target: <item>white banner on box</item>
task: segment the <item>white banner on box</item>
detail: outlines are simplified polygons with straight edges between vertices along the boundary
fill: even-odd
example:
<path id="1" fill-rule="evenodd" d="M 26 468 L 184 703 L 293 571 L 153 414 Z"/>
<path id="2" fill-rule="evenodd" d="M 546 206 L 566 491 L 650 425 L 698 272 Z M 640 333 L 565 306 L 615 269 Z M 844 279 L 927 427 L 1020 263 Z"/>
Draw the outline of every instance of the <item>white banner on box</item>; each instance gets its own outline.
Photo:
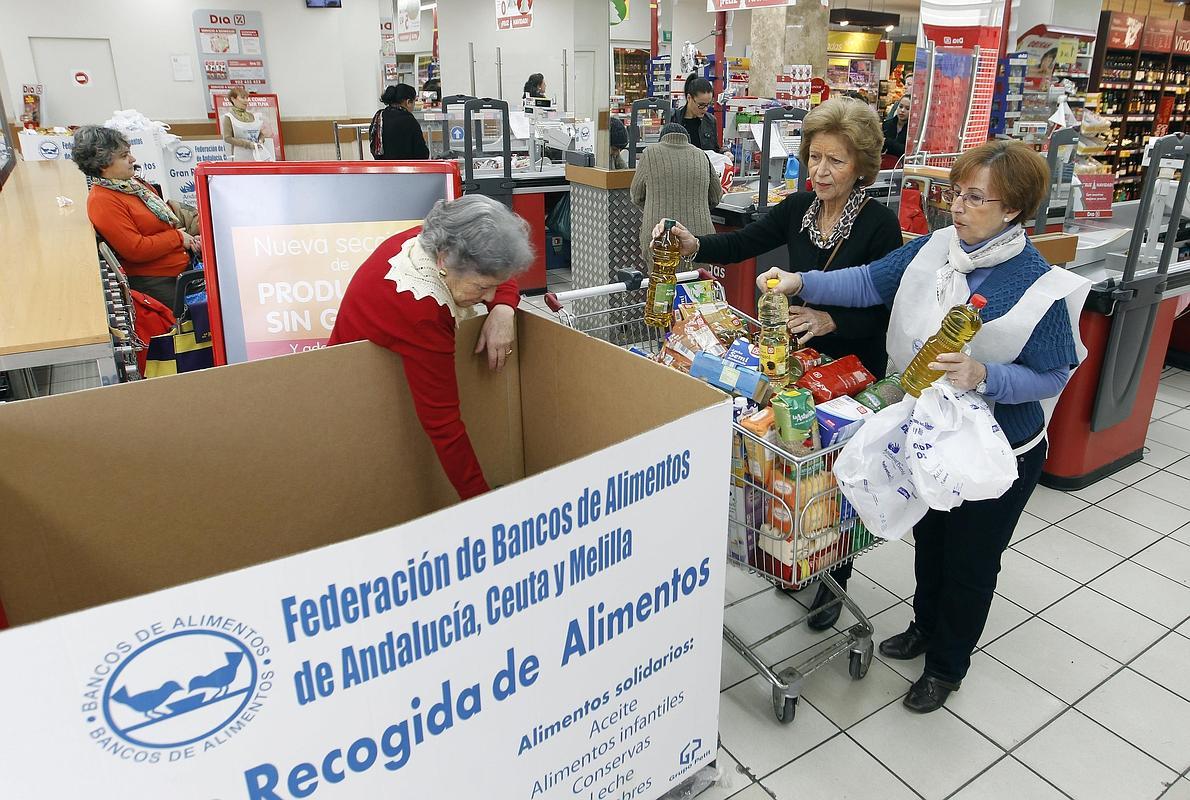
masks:
<path id="1" fill-rule="evenodd" d="M 211 110 L 211 90 L 237 85 L 259 93 L 270 93 L 268 62 L 263 42 L 262 14 L 258 11 L 215 9 L 197 9 L 192 14 L 198 59 L 201 66 L 202 88 L 208 110 Z"/>
<path id="2" fill-rule="evenodd" d="M 532 24 L 534 0 L 495 0 L 497 26 L 498 30 L 506 30 L 530 28 Z"/>
<path id="3" fill-rule="evenodd" d="M 45 160 L 71 160 L 73 144 L 73 134 L 43 134 L 28 130 L 21 130 L 18 136 L 22 156 L 26 161 Z"/>
<path id="4" fill-rule="evenodd" d="M 178 800 L 257 800 L 390 797 L 653 800 L 713 759 L 716 752 L 729 467 L 730 406 L 721 403 L 551 471 L 392 529 L 247 569 L 0 633 L 0 704 L 9 723 L 0 727 L 0 769 L 6 797 L 171 798 Z"/>
<path id="5" fill-rule="evenodd" d="M 197 207 L 196 189 L 194 176 L 196 164 L 208 162 L 219 162 L 228 160 L 225 144 L 220 138 L 207 140 L 186 140 L 167 147 L 164 154 L 166 183 L 163 187 L 167 198 Z"/>

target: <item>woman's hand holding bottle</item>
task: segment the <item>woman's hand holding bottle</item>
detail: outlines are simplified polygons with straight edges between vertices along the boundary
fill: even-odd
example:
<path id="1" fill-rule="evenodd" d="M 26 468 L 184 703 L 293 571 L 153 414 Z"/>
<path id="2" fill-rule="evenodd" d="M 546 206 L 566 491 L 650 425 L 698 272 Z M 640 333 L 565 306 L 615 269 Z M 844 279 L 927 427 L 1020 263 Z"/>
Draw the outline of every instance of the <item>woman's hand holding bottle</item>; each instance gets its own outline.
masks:
<path id="1" fill-rule="evenodd" d="M 799 295 L 803 287 L 802 277 L 798 274 L 786 271 L 774 267 L 758 276 L 756 283 L 759 289 L 763 292 L 767 287 L 768 280 L 774 278 L 779 281 L 775 291 L 788 295 Z"/>
<path id="2" fill-rule="evenodd" d="M 687 229 L 679 223 L 675 223 L 670 231 L 671 236 L 676 237 L 679 245 L 681 257 L 690 257 L 697 253 L 699 246 L 698 239 Z M 656 225 L 652 232 L 652 237 L 655 239 L 664 233 L 664 220 Z"/>

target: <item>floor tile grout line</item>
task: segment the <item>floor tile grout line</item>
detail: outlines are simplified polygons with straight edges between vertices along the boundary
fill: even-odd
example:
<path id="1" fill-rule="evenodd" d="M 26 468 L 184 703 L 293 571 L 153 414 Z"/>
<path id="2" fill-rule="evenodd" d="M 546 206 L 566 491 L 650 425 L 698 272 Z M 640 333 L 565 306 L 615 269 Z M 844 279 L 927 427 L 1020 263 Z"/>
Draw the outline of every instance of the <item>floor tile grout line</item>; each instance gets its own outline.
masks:
<path id="1" fill-rule="evenodd" d="M 1048 785 L 1068 800 L 1073 800 L 1069 794 L 1061 789 L 1043 775 L 1039 773 L 1027 764 L 1019 760 L 1009 752 L 1005 752 L 1002 757 L 998 758 L 989 766 L 945 797 L 943 800 L 952 800 L 965 789 L 973 784 L 980 778 L 999 764 L 1007 760 L 1013 761 L 1028 771 L 1032 773 L 1040 780 Z"/>
<path id="2" fill-rule="evenodd" d="M 921 800 L 924 800 L 924 795 L 907 782 L 902 776 L 892 769 L 854 737 L 850 734 L 849 731 L 843 731 L 843 735 L 847 738 L 881 766 L 909 790 L 910 792 Z"/>
<path id="3" fill-rule="evenodd" d="M 1138 654 L 1126 662 L 1119 663 L 1119 668 L 1111 672 L 1101 681 L 1071 703 L 1068 703 L 1068 708 L 1047 722 L 1020 742 L 1008 750 L 1010 754 L 1015 753 L 1017 750 L 1071 710 L 1074 710 L 1103 727 L 1111 733 L 1158 763 L 1170 769 L 1175 769 L 1166 765 L 1151 754 L 1146 752 L 1101 724 L 1077 708 L 1077 705 L 1085 700 L 1091 695 L 1117 676 L 1125 670 L 1130 668 L 1133 663 L 1151 649 L 1168 636 L 1168 633 L 1177 633 L 1171 628 L 1167 634 L 1163 635 L 1146 647 Z M 1042 620 L 1056 628 L 1053 624 L 1048 622 L 1048 620 Z M 1004 664 L 1008 669 L 1013 669 L 1010 665 Z M 992 658 L 996 658 L 994 654 L 989 654 Z M 1000 658 L 996 660 L 1003 664 Z M 1067 632 L 1068 635 L 1075 637 Z"/>
<path id="4" fill-rule="evenodd" d="M 1083 716 L 1091 722 L 1114 736 L 1149 758 L 1161 766 L 1173 772 L 1176 776 L 1180 776 L 1180 771 L 1161 760 L 1155 755 L 1148 752 L 1124 737 L 1076 706 L 1072 706 L 1071 710 L 1075 711 Z M 1175 782 L 1179 778 L 1175 776 Z"/>
<path id="5" fill-rule="evenodd" d="M 1128 610 L 1134 613 L 1140 614 L 1140 612 L 1138 612 L 1126 605 L 1100 592 L 1099 592 L 1089 585 L 1092 582 L 1101 578 L 1109 572 L 1113 570 L 1120 565 L 1124 561 L 1121 561 L 1109 569 L 1100 574 L 1095 576 L 1085 583 L 1081 583 L 1074 589 L 1043 608 L 1037 612 L 1034 616 L 1038 618 L 1042 619 L 1042 621 L 1061 631 L 1082 644 L 1094 650 L 1104 656 L 1118 663 L 1121 663 L 1120 660 L 1110 654 L 1105 652 L 1099 648 L 1092 644 L 1083 640 L 1073 633 L 1065 630 L 1042 616 L 1042 614 L 1051 609 L 1058 604 L 1070 597 L 1081 589 L 1086 588 L 1109 599 Z M 1076 579 L 1064 574 L 1065 573 L 1058 573 L 1062 575 L 1068 579 L 1074 581 L 1078 583 Z M 989 642 L 987 646 L 989 646 L 996 641 L 997 641 L 1008 633 L 1006 633 L 996 638 L 993 642 Z M 1164 624 L 1156 620 L 1150 620 L 1159 625 L 1164 626 Z M 1037 563 L 1041 564 L 1051 569 L 1054 569 L 1039 561 Z M 1029 558 L 1028 554 L 1023 553 L 1019 554 Z M 1174 630 L 1173 628 L 1169 628 L 1170 631 Z M 1163 634 L 1160 638 L 1165 638 Z M 1141 617 L 1146 615 L 1141 614 Z M 1021 625 L 1025 624 L 1023 621 Z M 1152 543 L 1156 545 L 1156 542 Z M 1142 564 L 1137 566 L 1143 566 Z M 1179 623 L 1180 625 L 1185 623 Z M 1058 570 L 1053 570 L 1056 572 Z M 1144 617 L 1147 619 L 1149 617 Z M 1016 627 L 1020 627 L 1019 625 Z"/>
<path id="6" fill-rule="evenodd" d="M 1142 612 L 1138 610 L 1133 608 L 1120 600 L 1095 587 L 1088 584 L 1085 588 L 1087 588 L 1096 593 L 1107 599 L 1111 600 L 1116 603 L 1123 606 L 1129 610 L 1141 616 L 1145 619 L 1163 627 L 1169 627 L 1168 624 L 1161 621 L 1153 618 Z M 1176 625 L 1174 628 L 1170 628 L 1170 630 L 1174 630 L 1176 633 Z M 1143 565 L 1137 564 L 1136 566 L 1144 568 Z M 1158 573 L 1153 573 L 1156 575 L 1161 575 Z M 1178 623 L 1178 625 L 1185 623 L 1183 621 L 1182 623 Z M 1185 588 L 1190 588 L 1190 587 L 1182 587 Z M 1177 585 L 1181 586 L 1181 584 L 1177 584 Z"/>
<path id="7" fill-rule="evenodd" d="M 799 754 L 788 761 L 783 763 L 764 774 L 756 778 L 758 783 L 773 776 L 778 772 L 792 765 L 805 756 L 823 746 L 829 742 L 840 736 L 846 736 L 845 732 L 832 722 L 831 725 L 835 728 L 835 732 L 831 734 L 825 739 Z M 795 718 L 789 725 L 796 724 L 796 716 Z M 826 721 L 830 722 L 829 717 Z"/>

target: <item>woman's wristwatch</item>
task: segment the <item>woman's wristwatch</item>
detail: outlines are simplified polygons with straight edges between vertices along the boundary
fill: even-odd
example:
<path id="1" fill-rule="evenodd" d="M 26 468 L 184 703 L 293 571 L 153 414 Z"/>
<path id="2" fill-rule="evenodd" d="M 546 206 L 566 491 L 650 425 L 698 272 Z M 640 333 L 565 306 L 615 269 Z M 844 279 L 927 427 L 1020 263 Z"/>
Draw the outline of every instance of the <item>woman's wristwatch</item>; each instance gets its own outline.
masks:
<path id="1" fill-rule="evenodd" d="M 987 382 L 988 372 L 986 364 L 984 366 L 985 374 L 982 380 L 975 386 L 975 391 L 981 395 L 986 395 L 988 391 L 988 386 Z"/>

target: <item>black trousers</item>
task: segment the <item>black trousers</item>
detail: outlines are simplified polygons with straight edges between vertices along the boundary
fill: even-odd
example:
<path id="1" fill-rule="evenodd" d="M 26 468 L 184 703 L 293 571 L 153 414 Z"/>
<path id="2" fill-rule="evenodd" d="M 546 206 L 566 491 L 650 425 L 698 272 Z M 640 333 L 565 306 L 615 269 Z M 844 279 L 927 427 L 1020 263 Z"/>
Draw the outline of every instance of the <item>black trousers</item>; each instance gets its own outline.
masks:
<path id="1" fill-rule="evenodd" d="M 948 512 L 930 511 L 914 528 L 916 588 L 914 599 L 915 626 L 929 637 L 925 660 L 925 674 L 956 684 L 964 678 L 970 665 L 970 657 L 982 634 L 994 595 L 1002 554 L 1009 544 L 1018 520 L 1039 479 L 1047 455 L 1047 445 L 1044 441 L 1017 458 L 1018 478 L 1005 494 L 993 500 L 965 503 Z"/>
<path id="2" fill-rule="evenodd" d="M 129 284 L 131 288 L 157 299 L 168 308 L 173 309 L 177 282 L 176 276 L 165 277 L 147 276 L 128 276 Z"/>

